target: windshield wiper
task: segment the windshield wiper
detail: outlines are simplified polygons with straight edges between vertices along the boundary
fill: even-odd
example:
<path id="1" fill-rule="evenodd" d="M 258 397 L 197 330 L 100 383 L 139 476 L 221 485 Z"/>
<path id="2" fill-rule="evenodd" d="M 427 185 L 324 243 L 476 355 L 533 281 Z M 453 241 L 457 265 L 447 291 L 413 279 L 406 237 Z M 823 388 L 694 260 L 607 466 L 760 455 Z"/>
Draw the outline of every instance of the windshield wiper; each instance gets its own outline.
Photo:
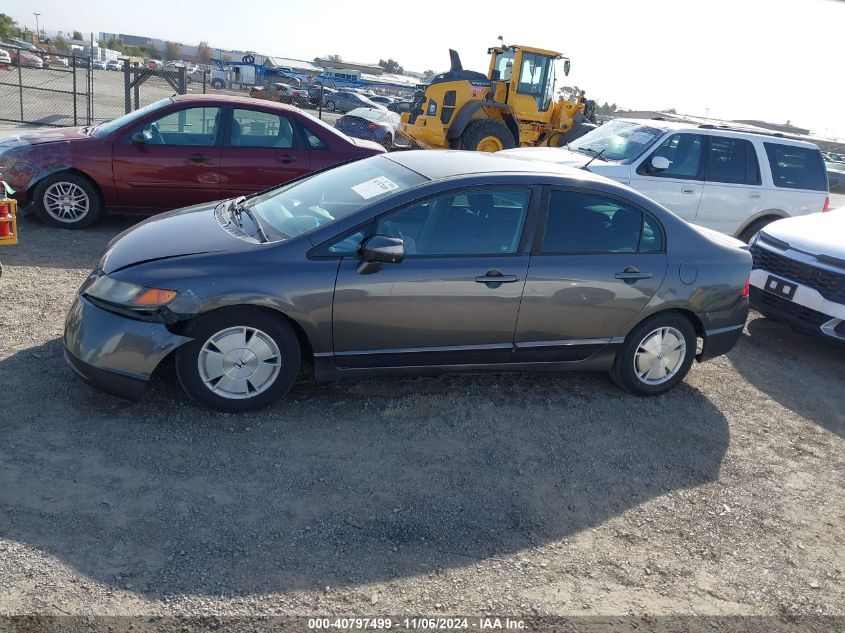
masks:
<path id="1" fill-rule="evenodd" d="M 591 163 L 598 158 L 602 158 L 603 153 L 606 151 L 606 148 L 599 151 L 594 150 L 590 148 L 584 148 L 594 153 L 593 157 L 585 164 L 580 168 L 585 170 L 590 171 L 588 168 Z"/>
<path id="2" fill-rule="evenodd" d="M 257 233 L 263 242 L 265 243 L 270 241 L 262 225 L 258 219 L 257 214 L 249 207 L 244 204 L 246 200 L 245 196 L 239 196 L 231 201 L 230 206 L 231 217 L 237 217 L 237 222 L 242 231 L 243 229 L 242 213 L 246 213 L 248 217 L 252 220 L 256 227 Z"/>

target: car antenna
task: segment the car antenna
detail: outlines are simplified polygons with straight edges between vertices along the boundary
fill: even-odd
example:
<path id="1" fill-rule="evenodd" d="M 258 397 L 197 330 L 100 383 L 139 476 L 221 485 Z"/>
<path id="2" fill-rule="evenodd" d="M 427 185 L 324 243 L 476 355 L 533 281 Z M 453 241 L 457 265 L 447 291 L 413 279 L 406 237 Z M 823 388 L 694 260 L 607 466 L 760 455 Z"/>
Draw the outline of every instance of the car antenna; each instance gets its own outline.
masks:
<path id="1" fill-rule="evenodd" d="M 601 157 L 606 150 L 608 148 L 604 148 L 599 152 L 595 153 L 593 157 L 586 163 L 582 166 L 579 168 L 589 171 L 592 171 L 588 169 L 588 168 L 591 163 L 596 159 Z"/>

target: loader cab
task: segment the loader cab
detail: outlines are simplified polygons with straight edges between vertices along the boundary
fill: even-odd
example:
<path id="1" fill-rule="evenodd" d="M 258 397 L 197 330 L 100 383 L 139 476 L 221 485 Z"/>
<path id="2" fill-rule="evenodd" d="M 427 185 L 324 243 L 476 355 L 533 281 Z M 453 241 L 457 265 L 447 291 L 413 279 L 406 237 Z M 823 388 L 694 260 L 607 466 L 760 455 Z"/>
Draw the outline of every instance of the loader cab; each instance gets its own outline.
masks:
<path id="1" fill-rule="evenodd" d="M 517 115 L 518 120 L 548 122 L 552 117 L 557 60 L 562 59 L 562 55 L 556 52 L 521 46 L 504 46 L 488 49 L 491 56 L 489 76 L 495 87 L 494 101 L 508 103 Z"/>

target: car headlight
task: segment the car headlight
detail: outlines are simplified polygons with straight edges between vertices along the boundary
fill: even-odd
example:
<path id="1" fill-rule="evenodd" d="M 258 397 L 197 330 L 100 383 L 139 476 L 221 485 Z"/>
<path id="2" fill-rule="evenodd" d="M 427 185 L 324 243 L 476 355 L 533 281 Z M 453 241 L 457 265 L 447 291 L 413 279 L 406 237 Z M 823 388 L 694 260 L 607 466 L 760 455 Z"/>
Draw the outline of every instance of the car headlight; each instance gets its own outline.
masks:
<path id="1" fill-rule="evenodd" d="M 173 300 L 179 294 L 173 290 L 146 287 L 116 280 L 105 275 L 98 278 L 83 293 L 106 302 L 129 307 L 148 308 L 154 308 L 162 306 Z"/>

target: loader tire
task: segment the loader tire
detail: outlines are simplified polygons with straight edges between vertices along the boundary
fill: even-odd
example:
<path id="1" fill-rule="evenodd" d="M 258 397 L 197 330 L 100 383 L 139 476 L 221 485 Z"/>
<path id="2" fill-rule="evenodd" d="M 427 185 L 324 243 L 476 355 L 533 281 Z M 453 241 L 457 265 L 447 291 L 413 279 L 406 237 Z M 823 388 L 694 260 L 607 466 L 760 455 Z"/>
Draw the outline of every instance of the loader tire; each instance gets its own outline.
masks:
<path id="1" fill-rule="evenodd" d="M 471 122 L 464 131 L 461 137 L 461 143 L 460 147 L 464 150 L 494 152 L 506 149 L 513 149 L 516 145 L 515 140 L 509 129 L 502 123 L 488 119 L 484 119 Z"/>

